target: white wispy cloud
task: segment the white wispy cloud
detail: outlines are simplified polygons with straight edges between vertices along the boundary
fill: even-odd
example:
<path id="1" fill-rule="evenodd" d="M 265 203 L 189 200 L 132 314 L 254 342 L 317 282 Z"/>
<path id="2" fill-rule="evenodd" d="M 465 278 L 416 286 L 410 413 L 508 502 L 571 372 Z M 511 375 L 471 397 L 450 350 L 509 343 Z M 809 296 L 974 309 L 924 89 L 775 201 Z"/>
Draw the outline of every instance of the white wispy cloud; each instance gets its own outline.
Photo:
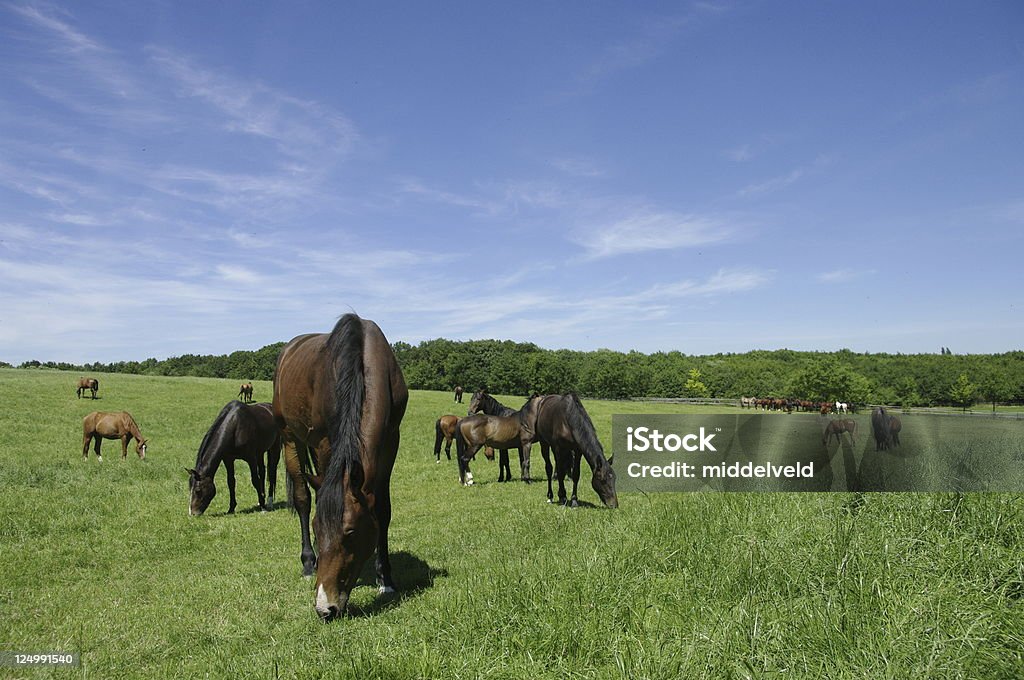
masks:
<path id="1" fill-rule="evenodd" d="M 843 283 L 872 274 L 874 270 L 837 269 L 832 271 L 822 273 L 816 276 L 817 281 L 824 283 Z"/>
<path id="2" fill-rule="evenodd" d="M 695 247 L 725 241 L 734 235 L 734 227 L 717 217 L 669 212 L 640 211 L 607 225 L 600 226 L 577 235 L 574 240 L 586 250 L 588 258 L 601 258 L 621 254 Z"/>
<path id="3" fill-rule="evenodd" d="M 737 196 L 741 198 L 746 198 L 773 193 L 789 186 L 809 175 L 818 172 L 831 163 L 830 157 L 822 155 L 809 164 L 798 167 L 790 171 L 765 180 L 749 184 L 738 191 Z"/>

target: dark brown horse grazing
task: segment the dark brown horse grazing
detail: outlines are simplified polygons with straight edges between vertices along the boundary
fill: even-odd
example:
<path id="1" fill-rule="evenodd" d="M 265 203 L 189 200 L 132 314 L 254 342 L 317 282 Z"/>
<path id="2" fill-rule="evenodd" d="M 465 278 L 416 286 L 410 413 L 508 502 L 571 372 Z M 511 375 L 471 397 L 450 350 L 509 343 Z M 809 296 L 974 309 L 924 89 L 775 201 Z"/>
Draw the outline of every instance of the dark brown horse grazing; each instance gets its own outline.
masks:
<path id="1" fill-rule="evenodd" d="M 376 570 L 381 592 L 394 592 L 388 548 L 388 530 L 391 518 L 390 478 L 399 446 L 401 421 L 408 401 L 407 387 L 390 345 L 377 325 L 354 314 L 345 314 L 329 334 L 309 334 L 296 337 L 280 351 L 274 381 L 273 412 L 283 435 L 290 498 L 299 515 L 302 539 L 301 559 L 304 575 L 311 576 L 316 569 L 315 609 L 325 621 L 342 615 L 365 560 L 377 549 Z M 316 489 L 316 514 L 313 526 L 320 556 L 313 552 L 309 530 L 311 503 L 309 485 Z"/>
<path id="2" fill-rule="evenodd" d="M 101 446 L 102 439 L 120 439 L 122 446 L 122 460 L 126 459 L 128 443 L 134 438 L 136 442 L 136 452 L 140 459 L 145 459 L 148 440 L 143 437 L 133 417 L 128 412 L 92 412 L 83 419 L 83 443 L 82 450 L 83 458 L 87 459 L 90 441 L 95 440 L 94 450 L 98 460 L 102 463 Z"/>
<path id="3" fill-rule="evenodd" d="M 586 459 L 592 470 L 592 487 L 607 507 L 614 508 L 619 507 L 615 487 L 615 473 L 609 461 L 605 459 L 603 449 L 590 418 L 576 394 L 569 393 L 562 395 L 549 395 L 533 400 L 536 405 L 535 433 L 540 441 L 548 479 L 547 501 L 552 503 L 552 468 L 547 447 L 554 449 L 559 489 L 559 502 L 564 505 L 567 501 L 564 480 L 567 473 L 571 475 L 573 486 L 569 503 L 571 507 L 578 507 L 577 492 L 581 456 Z"/>
<path id="4" fill-rule="evenodd" d="M 96 395 L 99 387 L 98 379 L 81 377 L 79 380 L 76 392 L 79 399 L 80 399 L 86 390 L 91 390 L 91 399 L 96 399 Z"/>
<path id="5" fill-rule="evenodd" d="M 852 419 L 838 419 L 836 420 L 829 420 L 823 431 L 822 444 L 827 447 L 832 436 L 836 437 L 837 443 L 841 443 L 842 439 L 842 433 L 847 431 L 850 435 L 851 443 L 855 444 L 856 421 Z"/>
<path id="6" fill-rule="evenodd" d="M 900 446 L 900 441 L 899 434 L 902 428 L 902 424 L 900 419 L 898 416 L 892 415 L 890 418 L 890 437 L 893 447 Z"/>
<path id="7" fill-rule="evenodd" d="M 250 383 L 242 383 L 237 398 L 244 401 L 245 403 L 249 403 L 253 401 L 253 385 Z"/>
<path id="8" fill-rule="evenodd" d="M 461 386 L 456 386 L 454 390 L 454 401 L 457 403 L 463 403 L 463 395 L 464 391 Z"/>
<path id="9" fill-rule="evenodd" d="M 889 449 L 892 443 L 891 424 L 891 417 L 886 411 L 885 407 L 876 407 L 872 412 L 872 429 L 874 438 L 876 442 L 876 451 Z"/>
<path id="10" fill-rule="evenodd" d="M 271 510 L 276 486 L 276 474 L 281 448 L 281 437 L 269 403 L 249 405 L 232 400 L 221 411 L 202 440 L 193 469 L 188 469 L 190 495 L 189 514 L 193 516 L 202 515 L 209 506 L 216 493 L 214 478 L 220 463 L 224 463 L 230 497 L 228 513 L 234 513 L 236 506 L 234 462 L 242 459 L 249 465 L 251 481 L 258 495 L 260 510 Z M 269 466 L 269 504 L 263 494 Z M 265 464 L 264 451 L 267 459 Z"/>

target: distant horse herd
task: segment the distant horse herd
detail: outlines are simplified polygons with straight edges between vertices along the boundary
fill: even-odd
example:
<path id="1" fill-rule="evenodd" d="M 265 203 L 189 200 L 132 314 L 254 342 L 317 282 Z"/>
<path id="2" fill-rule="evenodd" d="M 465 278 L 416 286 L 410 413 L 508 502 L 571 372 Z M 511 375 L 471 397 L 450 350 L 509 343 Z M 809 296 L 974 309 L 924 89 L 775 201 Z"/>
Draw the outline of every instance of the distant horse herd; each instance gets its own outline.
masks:
<path id="1" fill-rule="evenodd" d="M 765 411 L 783 411 L 791 413 L 795 411 L 812 412 L 818 412 L 824 415 L 831 413 L 840 414 L 855 413 L 855 404 L 838 401 L 816 401 L 792 399 L 774 398 L 741 397 L 740 402 L 741 408 L 759 409 Z"/>
<path id="2" fill-rule="evenodd" d="M 376 323 L 348 313 L 340 318 L 330 333 L 298 335 L 281 349 L 274 374 L 272 403 L 253 403 L 253 384 L 243 383 L 236 399 L 224 406 L 201 441 L 193 468 L 188 468 L 189 516 L 203 515 L 216 494 L 214 475 L 224 465 L 230 495 L 229 514 L 236 509 L 234 462 L 246 461 L 261 511 L 273 509 L 277 467 L 283 449 L 289 502 L 299 515 L 302 575 L 316 578 L 314 608 L 325 622 L 343 614 L 364 563 L 376 552 L 376 576 L 381 593 L 394 592 L 388 543 L 391 508 L 390 480 L 400 443 L 400 427 L 410 395 L 391 347 Z M 473 393 L 466 416 L 444 415 L 436 419 L 434 455 L 439 464 L 442 441 L 448 461 L 455 442 L 460 482 L 467 487 L 475 483 L 469 465 L 481 448 L 490 460 L 500 451 L 498 482 L 512 481 L 508 450 L 518 450 L 520 480 L 530 483 L 531 445 L 538 443 L 545 463 L 548 503 L 554 502 L 553 481 L 558 480 L 557 502 L 576 508 L 581 461 L 586 460 L 592 472 L 591 485 L 605 507 L 618 508 L 615 471 L 577 394 L 532 394 L 519 409 L 509 408 L 482 389 Z M 133 439 L 139 459 L 145 458 L 148 441 L 128 412 L 94 412 L 83 418 L 83 457 L 87 459 L 91 443 L 99 460 L 102 439 L 121 440 L 123 461 Z M 741 407 L 766 410 L 854 413 L 850 404 L 742 397 Z M 900 419 L 877 407 L 870 418 L 877 451 L 899 446 Z M 845 433 L 854 443 L 858 424 L 852 419 L 827 419 L 821 443 L 841 442 Z M 82 377 L 76 390 L 79 399 L 88 391 L 95 400 L 100 385 L 96 379 Z M 454 403 L 462 403 L 464 388 L 454 387 Z M 571 493 L 567 493 L 565 477 L 572 479 Z M 310 524 L 314 494 L 317 511 Z"/>

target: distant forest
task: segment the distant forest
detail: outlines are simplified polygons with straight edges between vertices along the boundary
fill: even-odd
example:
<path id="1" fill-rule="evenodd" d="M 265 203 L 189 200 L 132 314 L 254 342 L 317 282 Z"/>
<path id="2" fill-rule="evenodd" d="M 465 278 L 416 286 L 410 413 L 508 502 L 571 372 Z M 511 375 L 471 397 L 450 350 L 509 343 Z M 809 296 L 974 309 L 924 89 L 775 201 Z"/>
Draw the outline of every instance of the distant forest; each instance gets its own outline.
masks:
<path id="1" fill-rule="evenodd" d="M 675 352 L 644 354 L 639 352 L 548 350 L 529 343 L 489 340 L 459 342 L 439 338 L 414 345 L 398 341 L 393 347 L 411 389 L 448 390 L 459 384 L 470 391 L 484 387 L 497 394 L 522 395 L 574 391 L 585 397 L 608 399 L 694 397 L 738 398 L 744 396 L 831 400 L 916 406 L 939 405 L 968 406 L 979 402 L 1024 403 L 1024 350 L 991 355 L 956 355 L 944 347 L 938 354 L 868 354 L 842 350 L 835 352 L 809 352 L 782 350 L 696 356 Z M 254 351 L 237 351 L 227 355 L 185 355 L 166 359 L 77 365 L 60 362 L 25 361 L 20 368 L 42 367 L 72 371 L 272 380 L 277 355 L 284 343 L 276 343 Z"/>

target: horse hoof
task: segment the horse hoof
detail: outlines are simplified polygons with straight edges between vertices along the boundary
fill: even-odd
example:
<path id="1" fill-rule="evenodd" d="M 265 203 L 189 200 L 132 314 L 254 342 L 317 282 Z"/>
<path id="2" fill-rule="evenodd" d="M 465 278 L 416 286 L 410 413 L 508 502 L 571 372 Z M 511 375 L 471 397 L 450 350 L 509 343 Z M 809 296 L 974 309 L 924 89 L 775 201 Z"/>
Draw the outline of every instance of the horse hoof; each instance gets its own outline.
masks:
<path id="1" fill-rule="evenodd" d="M 390 586 L 381 585 L 379 588 L 379 594 L 392 594 L 396 592 L 395 588 Z"/>
<path id="2" fill-rule="evenodd" d="M 441 462 L 440 459 L 437 459 L 436 462 L 438 464 L 442 463 Z"/>
<path id="3" fill-rule="evenodd" d="M 546 502 L 548 503 L 546 504 L 553 504 L 553 500 L 550 498 L 548 498 Z"/>

